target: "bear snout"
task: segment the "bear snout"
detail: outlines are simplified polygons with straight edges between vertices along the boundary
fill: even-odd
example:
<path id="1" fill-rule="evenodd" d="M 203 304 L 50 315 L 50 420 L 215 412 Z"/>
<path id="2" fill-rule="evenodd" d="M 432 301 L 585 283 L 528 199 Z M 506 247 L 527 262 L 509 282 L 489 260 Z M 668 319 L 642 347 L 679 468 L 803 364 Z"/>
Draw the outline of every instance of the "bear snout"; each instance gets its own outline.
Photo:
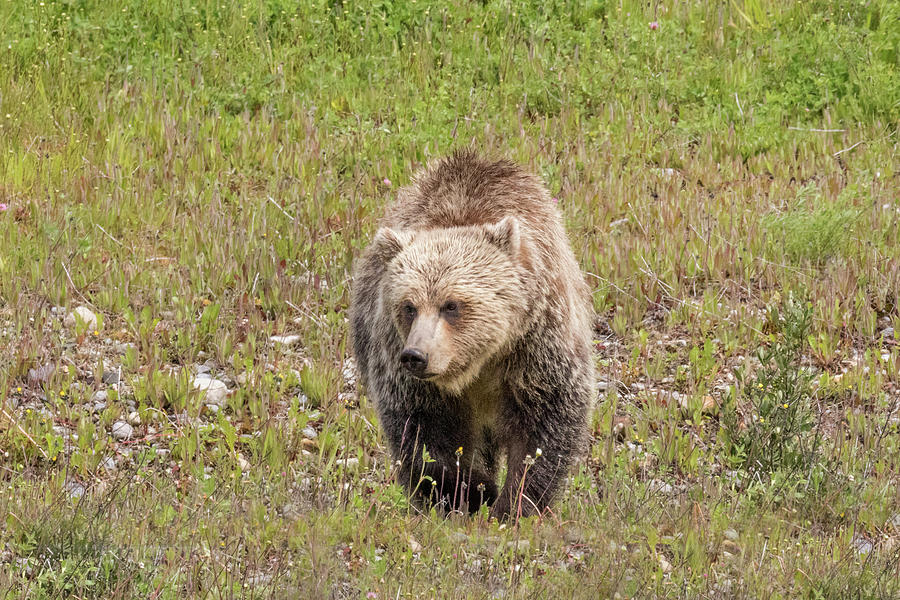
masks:
<path id="1" fill-rule="evenodd" d="M 411 374 L 417 377 L 422 378 L 425 374 L 426 369 L 428 365 L 428 356 L 423 352 L 416 348 L 405 348 L 400 355 L 400 360 L 401 366 L 408 370 Z"/>

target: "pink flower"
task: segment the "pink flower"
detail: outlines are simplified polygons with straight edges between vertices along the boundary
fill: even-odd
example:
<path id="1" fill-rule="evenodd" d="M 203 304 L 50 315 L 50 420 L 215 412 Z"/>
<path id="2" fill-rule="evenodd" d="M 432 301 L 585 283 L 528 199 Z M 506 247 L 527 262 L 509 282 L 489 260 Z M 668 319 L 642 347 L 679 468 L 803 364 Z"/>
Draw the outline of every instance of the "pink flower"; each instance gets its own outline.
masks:
<path id="1" fill-rule="evenodd" d="M 656 30 L 659 28 L 659 24 L 658 21 L 653 21 L 649 23 L 649 28 L 652 30 Z"/>
<path id="2" fill-rule="evenodd" d="M 557 197 L 552 197 L 551 199 L 554 204 L 558 204 L 559 201 Z"/>
<path id="3" fill-rule="evenodd" d="M 5 203 L 0 203 L 0 212 L 2 212 L 8 210 L 9 206 Z"/>
<path id="4" fill-rule="evenodd" d="M 366 594 L 366 598 L 369 599 L 375 599 L 377 598 L 377 594 L 375 592 L 371 592 L 371 591 Z"/>
<path id="5" fill-rule="evenodd" d="M 384 184 L 389 187 L 392 185 L 390 179 L 386 178 L 384 178 L 383 181 Z"/>

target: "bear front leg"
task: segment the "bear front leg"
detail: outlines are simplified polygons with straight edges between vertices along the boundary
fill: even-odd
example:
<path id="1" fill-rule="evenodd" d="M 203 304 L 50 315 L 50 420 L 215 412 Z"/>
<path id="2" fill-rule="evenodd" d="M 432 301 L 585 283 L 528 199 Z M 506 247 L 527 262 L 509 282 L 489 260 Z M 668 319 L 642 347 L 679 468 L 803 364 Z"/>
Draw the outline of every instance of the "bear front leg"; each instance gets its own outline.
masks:
<path id="1" fill-rule="evenodd" d="M 427 506 L 433 503 L 450 510 L 467 510 L 471 513 L 476 512 L 482 503 L 490 504 L 497 498 L 498 492 L 493 474 L 475 462 L 476 450 L 471 434 L 455 412 L 444 407 L 443 411 L 383 411 L 381 415 L 382 424 L 388 437 L 392 458 L 399 463 L 398 480 L 408 491 L 415 502 L 421 506 Z"/>
<path id="2" fill-rule="evenodd" d="M 492 508 L 491 515 L 500 519 L 540 514 L 550 505 L 561 486 L 569 470 L 575 449 L 563 443 L 558 443 L 535 436 L 525 436 L 510 443 L 507 464 L 507 476 L 497 501 Z"/>
<path id="3" fill-rule="evenodd" d="M 576 377 L 578 368 L 562 369 L 564 361 L 560 360 L 555 371 L 547 369 L 538 373 L 563 375 L 550 381 L 531 380 L 529 387 L 511 391 L 511 401 L 502 420 L 509 425 L 504 433 L 504 444 L 508 450 L 506 479 L 497 501 L 491 511 L 491 515 L 500 518 L 524 516 L 542 513 L 551 503 L 562 486 L 571 467 L 584 450 L 587 437 L 587 417 L 591 396 L 591 377 Z"/>

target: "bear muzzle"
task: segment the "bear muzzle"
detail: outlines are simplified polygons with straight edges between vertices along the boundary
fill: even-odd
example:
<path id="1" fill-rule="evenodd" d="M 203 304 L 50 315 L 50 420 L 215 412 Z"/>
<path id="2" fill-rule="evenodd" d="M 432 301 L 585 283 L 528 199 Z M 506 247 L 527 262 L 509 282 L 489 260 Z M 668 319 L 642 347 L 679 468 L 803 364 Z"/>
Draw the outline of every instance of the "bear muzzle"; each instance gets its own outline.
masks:
<path id="1" fill-rule="evenodd" d="M 400 355 L 400 365 L 404 368 L 411 374 L 418 378 L 423 378 L 427 377 L 426 371 L 428 364 L 428 355 L 417 348 L 405 348 Z"/>

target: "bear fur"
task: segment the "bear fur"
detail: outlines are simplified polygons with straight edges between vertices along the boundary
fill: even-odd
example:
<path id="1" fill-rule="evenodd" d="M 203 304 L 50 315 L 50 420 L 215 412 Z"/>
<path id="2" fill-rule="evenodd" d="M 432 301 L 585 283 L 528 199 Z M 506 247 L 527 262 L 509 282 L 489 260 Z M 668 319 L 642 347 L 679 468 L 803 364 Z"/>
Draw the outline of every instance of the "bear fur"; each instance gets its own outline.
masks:
<path id="1" fill-rule="evenodd" d="M 589 413 L 595 394 L 595 371 L 591 349 L 592 315 L 589 291 L 567 239 L 558 209 L 539 179 L 507 161 L 488 161 L 464 150 L 430 165 L 398 193 L 397 201 L 387 211 L 374 238 L 356 265 L 351 302 L 351 333 L 353 348 L 368 397 L 373 400 L 402 484 L 419 504 L 438 502 L 449 508 L 476 511 L 482 503 L 491 504 L 491 515 L 501 518 L 539 513 L 549 506 L 574 462 L 586 448 Z M 506 454 L 507 476 L 502 488 L 496 482 L 501 455 Z"/>

